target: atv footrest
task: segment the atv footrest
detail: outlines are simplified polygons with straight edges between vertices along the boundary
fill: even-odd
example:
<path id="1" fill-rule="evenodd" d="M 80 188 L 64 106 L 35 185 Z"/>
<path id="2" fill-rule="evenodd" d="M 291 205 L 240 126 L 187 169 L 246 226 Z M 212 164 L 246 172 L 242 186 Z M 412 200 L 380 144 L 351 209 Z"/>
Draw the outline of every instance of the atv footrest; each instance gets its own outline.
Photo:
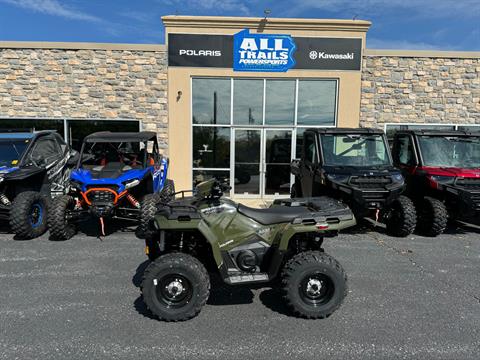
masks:
<path id="1" fill-rule="evenodd" d="M 267 273 L 259 273 L 255 274 L 243 273 L 244 274 L 234 275 L 230 276 L 225 279 L 225 282 L 232 285 L 237 284 L 243 283 L 260 282 L 267 282 L 269 281 L 269 277 Z"/>

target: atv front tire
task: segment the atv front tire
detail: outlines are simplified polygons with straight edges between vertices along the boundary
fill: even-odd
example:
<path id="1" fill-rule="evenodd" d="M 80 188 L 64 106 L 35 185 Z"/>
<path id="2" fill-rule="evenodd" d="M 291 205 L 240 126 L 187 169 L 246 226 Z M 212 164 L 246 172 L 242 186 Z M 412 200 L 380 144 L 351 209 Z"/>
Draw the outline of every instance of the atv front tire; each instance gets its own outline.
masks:
<path id="1" fill-rule="evenodd" d="M 47 231 L 48 200 L 45 196 L 38 192 L 32 191 L 26 191 L 17 195 L 11 206 L 10 215 L 10 225 L 13 232 L 18 239 L 32 239 L 40 236 Z"/>
<path id="2" fill-rule="evenodd" d="M 67 216 L 67 211 L 74 209 L 75 205 L 75 199 L 68 195 L 62 195 L 55 198 L 52 202 L 51 210 L 48 219 L 49 228 L 50 232 L 50 239 L 57 241 L 67 240 L 71 238 L 75 235 L 76 231 L 76 226 L 68 221 Z"/>
<path id="3" fill-rule="evenodd" d="M 143 300 L 150 311 L 161 320 L 168 321 L 181 321 L 189 319 L 197 315 L 205 304 L 209 296 L 210 284 L 209 275 L 202 263 L 195 258 L 187 254 L 179 253 L 169 253 L 159 257 L 146 268 L 141 286 Z"/>
<path id="4" fill-rule="evenodd" d="M 407 197 L 402 195 L 391 204 L 390 214 L 386 220 L 386 226 L 387 234 L 398 237 L 405 237 L 413 233 L 415 229 L 417 221 L 417 217 L 415 207 L 412 201 Z"/>
<path id="5" fill-rule="evenodd" d="M 448 212 L 444 203 L 437 199 L 430 197 L 424 197 L 422 201 L 419 206 L 419 220 L 417 228 L 418 232 L 423 235 L 430 236 L 434 237 L 439 235 L 444 232 L 447 226 L 448 218 Z"/>
<path id="6" fill-rule="evenodd" d="M 320 251 L 306 251 L 296 255 L 287 262 L 282 270 L 281 279 L 283 296 L 287 305 L 293 312 L 296 316 L 313 319 L 320 318 L 325 318 L 329 316 L 340 307 L 347 294 L 347 277 L 341 265 L 332 257 Z"/>

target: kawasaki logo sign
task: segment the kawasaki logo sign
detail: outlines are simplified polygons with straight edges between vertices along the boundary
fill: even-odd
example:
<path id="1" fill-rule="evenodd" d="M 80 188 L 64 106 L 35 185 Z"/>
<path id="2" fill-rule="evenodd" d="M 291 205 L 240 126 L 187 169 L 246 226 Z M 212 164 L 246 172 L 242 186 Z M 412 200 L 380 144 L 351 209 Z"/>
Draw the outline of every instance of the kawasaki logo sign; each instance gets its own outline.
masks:
<path id="1" fill-rule="evenodd" d="M 280 72 L 286 72 L 295 65 L 295 60 L 292 55 L 296 49 L 296 45 L 291 36 L 287 35 L 255 34 L 250 34 L 248 29 L 240 32 L 234 35 L 233 56 L 233 69 L 236 71 L 257 71 Z"/>
<path id="2" fill-rule="evenodd" d="M 168 34 L 168 63 L 170 67 L 191 67 L 232 68 L 236 71 L 286 72 L 291 69 L 336 70 L 359 71 L 361 67 L 362 51 L 362 38 L 294 37 L 282 34 L 264 34 L 252 33 L 247 29 L 232 35 L 186 34 Z"/>

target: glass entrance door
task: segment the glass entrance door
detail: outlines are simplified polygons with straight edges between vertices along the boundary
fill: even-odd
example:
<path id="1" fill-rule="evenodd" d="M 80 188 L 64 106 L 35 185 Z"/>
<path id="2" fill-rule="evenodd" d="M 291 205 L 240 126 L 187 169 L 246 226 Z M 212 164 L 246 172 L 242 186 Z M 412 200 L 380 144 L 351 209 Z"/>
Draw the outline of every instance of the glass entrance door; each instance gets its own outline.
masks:
<path id="1" fill-rule="evenodd" d="M 261 193 L 261 141 L 262 129 L 233 129 L 234 135 L 233 168 L 233 193 L 237 195 L 258 197 Z"/>
<path id="2" fill-rule="evenodd" d="M 263 172 L 263 192 L 262 196 L 285 195 L 290 195 L 291 182 L 290 165 L 292 157 L 292 130 L 276 129 L 265 129 L 264 132 Z"/>
<path id="3" fill-rule="evenodd" d="M 236 128 L 232 130 L 234 140 L 233 144 L 231 164 L 233 171 L 233 194 L 242 197 L 270 197 L 278 195 L 289 196 L 291 184 L 290 164 L 292 157 L 292 129 L 258 129 Z"/>

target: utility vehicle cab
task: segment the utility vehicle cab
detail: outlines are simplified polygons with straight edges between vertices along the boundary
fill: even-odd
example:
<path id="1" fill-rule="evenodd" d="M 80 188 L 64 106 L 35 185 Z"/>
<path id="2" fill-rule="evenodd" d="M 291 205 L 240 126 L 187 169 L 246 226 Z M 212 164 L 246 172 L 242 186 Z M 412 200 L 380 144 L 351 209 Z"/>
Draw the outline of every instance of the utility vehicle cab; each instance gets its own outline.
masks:
<path id="1" fill-rule="evenodd" d="M 304 132 L 302 158 L 292 161 L 291 171 L 295 176 L 295 182 L 292 188 L 291 197 L 328 195 L 346 202 L 352 209 L 356 217 L 374 216 L 379 219 L 383 218 L 387 225 L 387 230 L 394 235 L 405 236 L 412 232 L 415 226 L 415 212 L 412 203 L 406 198 L 401 196 L 405 186 L 403 177 L 400 171 L 394 167 L 385 135 L 382 130 L 361 128 L 356 129 L 344 128 L 331 128 L 327 129 L 309 129 Z M 405 210 L 413 215 L 404 216 Z"/>
<path id="2" fill-rule="evenodd" d="M 447 222 L 447 217 L 470 216 L 476 215 L 480 210 L 480 132 L 432 130 L 400 130 L 395 133 L 393 141 L 392 153 L 394 162 L 402 171 L 406 179 L 407 187 L 406 194 L 415 202 L 427 234 L 437 235 L 445 229 Z"/>

